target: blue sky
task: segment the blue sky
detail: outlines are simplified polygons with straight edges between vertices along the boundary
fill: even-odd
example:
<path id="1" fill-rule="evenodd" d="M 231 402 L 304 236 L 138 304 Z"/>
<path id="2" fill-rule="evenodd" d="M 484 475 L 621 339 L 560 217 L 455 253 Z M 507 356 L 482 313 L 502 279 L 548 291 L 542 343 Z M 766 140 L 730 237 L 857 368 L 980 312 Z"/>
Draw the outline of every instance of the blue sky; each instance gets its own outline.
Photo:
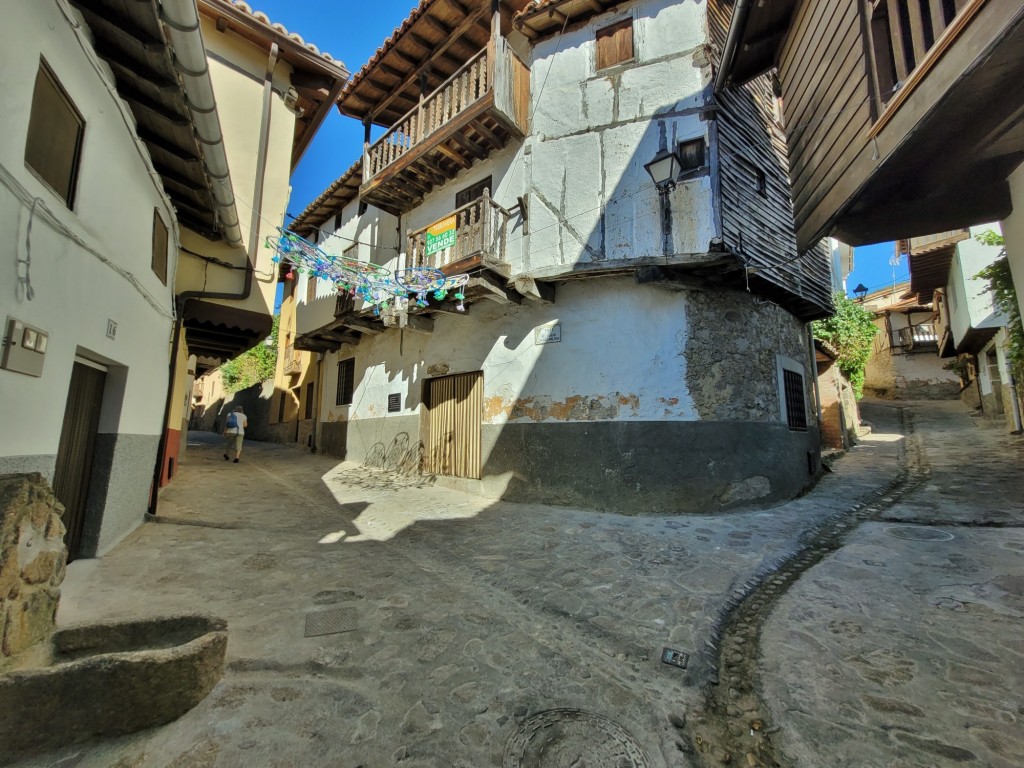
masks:
<path id="1" fill-rule="evenodd" d="M 356 73 L 416 5 L 416 0 L 375 0 L 365 3 L 355 0 L 249 0 L 254 10 L 264 11 L 272 21 L 281 24 L 345 63 L 352 74 Z M 287 213 L 295 217 L 331 183 L 358 159 L 362 150 L 363 128 L 358 121 L 342 116 L 333 109 L 314 139 L 292 177 L 293 190 Z M 892 283 L 893 269 L 888 263 L 894 249 L 891 242 L 855 249 L 855 269 L 847 281 L 850 291 L 860 282 L 873 291 Z M 897 283 L 908 278 L 906 259 L 894 269 Z"/>

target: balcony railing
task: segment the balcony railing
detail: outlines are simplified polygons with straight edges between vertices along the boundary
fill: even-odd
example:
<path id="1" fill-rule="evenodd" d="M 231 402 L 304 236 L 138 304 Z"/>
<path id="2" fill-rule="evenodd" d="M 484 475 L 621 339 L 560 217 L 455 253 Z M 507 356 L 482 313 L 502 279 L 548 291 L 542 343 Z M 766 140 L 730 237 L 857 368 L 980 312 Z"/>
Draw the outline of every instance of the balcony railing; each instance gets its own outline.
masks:
<path id="1" fill-rule="evenodd" d="M 879 97 L 883 104 L 889 101 L 901 85 L 906 83 L 909 75 L 924 61 L 926 56 L 966 7 L 980 5 L 979 0 L 873 0 L 870 4 L 871 30 Z"/>
<path id="2" fill-rule="evenodd" d="M 364 149 L 361 200 L 390 211 L 403 213 L 415 207 L 427 192 L 505 145 L 512 138 L 521 139 L 527 133 L 530 71 L 503 37 L 498 36 L 485 48 L 469 58 L 463 66 L 403 116 L 382 136 Z"/>
<path id="3" fill-rule="evenodd" d="M 488 63 L 488 49 L 483 49 L 404 117 L 368 149 L 363 164 L 363 182 L 370 180 L 379 172 L 411 150 L 489 92 L 490 74 Z"/>
<path id="4" fill-rule="evenodd" d="M 409 232 L 407 256 L 409 265 L 416 267 L 431 267 L 450 274 L 467 271 L 482 266 L 501 269 L 506 263 L 507 224 L 511 213 L 495 202 L 486 189 L 482 197 L 456 209 L 442 220 L 454 218 L 455 244 L 429 255 L 426 254 L 427 227 Z"/>
<path id="5" fill-rule="evenodd" d="M 301 355 L 294 350 L 294 346 L 290 344 L 286 347 L 283 366 L 285 375 L 298 374 L 301 370 Z"/>
<path id="6" fill-rule="evenodd" d="M 938 344 L 938 336 L 934 324 L 930 323 L 920 323 L 922 324 L 892 330 L 892 353 L 897 354 L 906 352 L 926 350 L 931 351 L 935 350 Z"/>

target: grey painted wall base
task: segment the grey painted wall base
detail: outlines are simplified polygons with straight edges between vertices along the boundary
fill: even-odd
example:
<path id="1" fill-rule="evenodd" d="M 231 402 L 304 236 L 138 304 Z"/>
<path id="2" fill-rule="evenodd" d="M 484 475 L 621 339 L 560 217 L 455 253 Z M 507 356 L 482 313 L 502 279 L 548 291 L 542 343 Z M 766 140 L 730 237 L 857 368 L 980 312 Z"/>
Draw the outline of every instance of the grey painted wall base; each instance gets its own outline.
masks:
<path id="1" fill-rule="evenodd" d="M 795 432 L 777 423 L 660 421 L 656 422 L 586 422 L 519 424 L 484 427 L 485 461 L 482 484 L 485 495 L 498 495 L 505 500 L 583 506 L 629 514 L 693 512 L 703 513 L 788 499 L 805 489 L 816 477 L 809 471 L 808 451 L 813 451 L 817 470 L 818 437 L 816 432 Z"/>
<path id="2" fill-rule="evenodd" d="M 718 421 L 597 422 L 591 421 L 484 425 L 482 432 L 484 463 L 482 480 L 438 478 L 440 484 L 480 495 L 514 501 L 576 506 L 633 514 L 666 513 L 703 513 L 791 499 L 816 479 L 819 447 L 817 431 L 796 432 L 779 423 Z M 391 470 L 416 471 L 421 453 L 418 416 L 347 422 L 348 459 Z M 328 424 L 334 435 L 332 439 L 340 440 L 341 429 Z M 808 452 L 813 452 L 813 474 L 809 466 Z"/>
<path id="3" fill-rule="evenodd" d="M 0 475 L 38 473 L 44 476 L 48 482 L 52 484 L 57 456 L 53 455 L 31 455 L 9 456 L 0 457 Z"/>
<path id="4" fill-rule="evenodd" d="M 90 488 L 86 507 L 80 557 L 94 557 L 104 554 L 142 523 L 147 510 L 159 440 L 156 435 L 116 434 L 101 434 L 97 436 Z"/>

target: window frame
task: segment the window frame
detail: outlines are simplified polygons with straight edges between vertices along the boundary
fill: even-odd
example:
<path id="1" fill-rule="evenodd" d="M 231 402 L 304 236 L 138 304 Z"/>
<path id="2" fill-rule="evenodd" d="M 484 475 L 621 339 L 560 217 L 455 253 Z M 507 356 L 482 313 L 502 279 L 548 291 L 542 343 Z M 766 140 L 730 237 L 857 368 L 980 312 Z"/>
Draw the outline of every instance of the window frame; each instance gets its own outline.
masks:
<path id="1" fill-rule="evenodd" d="M 49 64 L 44 57 L 40 57 L 40 61 L 33 87 L 24 155 L 25 166 L 39 181 L 65 204 L 68 209 L 74 210 L 81 170 L 86 121 Z M 37 91 L 41 78 L 46 78 L 59 100 L 67 109 L 70 116 L 77 125 L 74 147 L 71 154 L 71 164 L 68 170 L 67 195 L 61 193 L 32 161 L 30 150 L 33 146 L 32 138 L 35 133 L 34 126 L 38 129 L 40 119 L 48 123 L 55 122 L 59 117 L 54 114 L 40 115 L 37 111 Z"/>
<path id="2" fill-rule="evenodd" d="M 348 406 L 353 404 L 354 395 L 355 357 L 338 360 L 338 375 L 336 393 L 336 406 Z"/>
<path id="3" fill-rule="evenodd" d="M 169 230 L 157 208 L 154 208 L 152 239 L 152 253 L 151 268 L 163 285 L 167 286 L 168 273 Z M 158 233 L 162 233 L 162 247 L 157 237 Z"/>
<path id="4" fill-rule="evenodd" d="M 807 372 L 803 365 L 797 361 L 780 355 L 777 359 L 777 379 L 780 413 L 780 419 L 792 432 L 809 432 L 812 422 L 809 410 L 810 406 L 807 394 Z M 800 385 L 799 391 L 801 403 L 803 407 L 802 413 L 791 412 L 791 405 L 787 385 L 787 373 L 799 377 Z"/>
<path id="5" fill-rule="evenodd" d="M 468 205 L 482 198 L 484 189 L 488 190 L 490 197 L 493 197 L 493 175 L 488 176 L 456 192 L 455 199 L 455 210 Z M 478 192 L 474 197 L 473 193 L 474 191 Z M 459 200 L 463 198 L 463 202 L 460 204 Z"/>
<path id="6" fill-rule="evenodd" d="M 635 28 L 633 16 L 629 16 L 595 30 L 595 38 L 594 56 L 595 72 L 601 72 L 611 68 L 636 62 L 636 51 Z M 602 50 L 610 47 L 611 43 L 602 46 L 602 40 L 611 40 L 617 31 L 629 27 L 629 56 L 611 61 L 602 61 Z M 606 52 L 604 58 L 608 58 L 611 54 Z"/>

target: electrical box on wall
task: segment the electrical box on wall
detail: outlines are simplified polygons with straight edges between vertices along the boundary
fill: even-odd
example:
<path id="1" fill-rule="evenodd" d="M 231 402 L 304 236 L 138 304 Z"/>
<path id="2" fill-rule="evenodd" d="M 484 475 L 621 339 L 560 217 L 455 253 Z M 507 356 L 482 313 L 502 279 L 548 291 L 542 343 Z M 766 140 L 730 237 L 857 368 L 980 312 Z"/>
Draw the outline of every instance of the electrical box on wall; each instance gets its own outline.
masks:
<path id="1" fill-rule="evenodd" d="M 45 352 L 48 345 L 49 333 L 39 328 L 27 324 L 12 317 L 8 317 L 3 342 L 3 350 L 0 368 L 11 371 L 38 377 L 42 375 Z"/>

